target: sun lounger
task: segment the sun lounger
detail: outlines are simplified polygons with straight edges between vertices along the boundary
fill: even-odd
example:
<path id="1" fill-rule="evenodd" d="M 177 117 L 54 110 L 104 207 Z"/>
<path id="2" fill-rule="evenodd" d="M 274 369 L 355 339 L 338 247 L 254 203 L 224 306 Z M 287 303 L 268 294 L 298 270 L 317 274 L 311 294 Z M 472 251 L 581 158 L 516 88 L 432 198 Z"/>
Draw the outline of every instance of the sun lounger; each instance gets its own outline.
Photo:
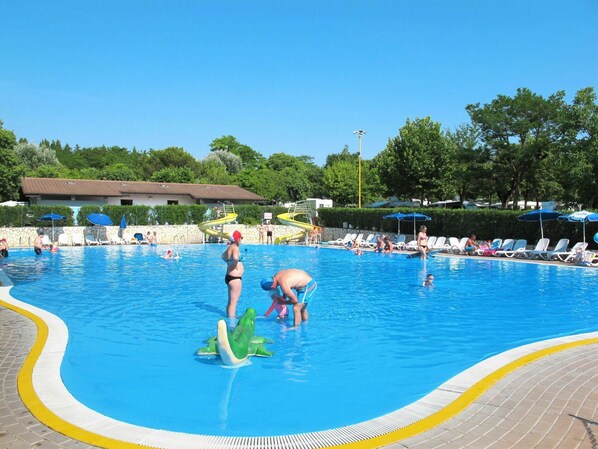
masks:
<path id="1" fill-rule="evenodd" d="M 494 254 L 497 256 L 503 256 L 511 258 L 516 256 L 516 255 L 521 253 L 526 250 L 527 240 L 523 239 L 519 239 L 512 244 L 511 249 L 503 249 L 499 250 Z M 504 248 L 508 245 L 503 245 Z M 511 239 L 506 239 L 509 240 Z"/>
<path id="2" fill-rule="evenodd" d="M 567 239 L 563 238 L 558 241 L 553 250 L 548 251 L 550 250 L 545 251 L 540 254 L 539 253 L 539 257 L 545 260 L 550 260 L 553 258 L 554 254 L 559 254 L 567 251 L 567 248 L 569 243 L 569 239 Z"/>
<path id="3" fill-rule="evenodd" d="M 584 252 L 588 246 L 588 242 L 577 242 L 570 250 L 562 252 L 554 252 L 551 257 L 554 261 L 555 260 L 566 262 L 571 262 L 577 257 L 579 252 Z"/>
<path id="4" fill-rule="evenodd" d="M 550 241 L 548 238 L 541 238 L 537 243 L 534 249 L 530 250 L 524 250 L 517 254 L 517 256 L 529 259 L 542 257 L 540 256 L 547 251 Z"/>

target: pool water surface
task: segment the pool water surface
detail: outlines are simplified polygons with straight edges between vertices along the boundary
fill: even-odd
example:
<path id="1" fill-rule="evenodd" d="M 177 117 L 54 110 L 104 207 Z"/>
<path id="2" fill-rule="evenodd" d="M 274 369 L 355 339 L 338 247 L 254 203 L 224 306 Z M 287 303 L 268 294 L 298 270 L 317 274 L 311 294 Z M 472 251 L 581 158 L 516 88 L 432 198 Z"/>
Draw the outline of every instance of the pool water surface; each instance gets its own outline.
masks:
<path id="1" fill-rule="evenodd" d="M 348 251 L 309 247 L 242 245 L 241 249 L 246 270 L 238 313 L 252 306 L 262 315 L 271 304 L 259 281 L 288 266 L 307 270 L 319 283 L 310 306 L 310 322 L 292 330 L 290 321 L 258 317 L 255 334 L 274 340 L 267 347 L 276 353 L 272 358 L 253 358 L 249 365 L 234 369 L 223 367 L 216 357 L 196 357 L 195 352 L 213 334 L 226 306 L 225 267 L 220 258 L 224 245 L 176 246 L 183 258 L 166 262 L 159 256 L 167 247 L 128 246 L 62 248 L 58 254 L 35 257 L 31 251 L 13 251 L 6 271 L 15 284 L 11 292 L 14 297 L 44 309 L 62 318 L 69 328 L 69 342 L 60 372 L 65 385 L 77 400 L 100 413 L 131 424 L 174 431 L 227 436 L 269 436 L 309 432 L 351 425 L 389 413 L 417 400 L 453 376 L 487 357 L 524 344 L 564 335 L 598 330 L 596 295 L 597 270 L 514 263 L 510 261 L 436 257 L 423 261 L 402 256 L 367 253 L 359 257 Z M 427 272 L 435 274 L 434 288 L 420 287 Z"/>

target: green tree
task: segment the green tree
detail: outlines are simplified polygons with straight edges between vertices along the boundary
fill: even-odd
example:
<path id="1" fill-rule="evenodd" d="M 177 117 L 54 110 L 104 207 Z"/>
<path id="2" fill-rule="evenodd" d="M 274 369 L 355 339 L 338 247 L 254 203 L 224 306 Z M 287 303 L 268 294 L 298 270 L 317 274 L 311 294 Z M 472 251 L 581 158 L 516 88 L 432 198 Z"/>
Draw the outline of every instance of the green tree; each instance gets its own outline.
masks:
<path id="1" fill-rule="evenodd" d="M 101 175 L 102 179 L 108 180 L 129 181 L 133 181 L 137 180 L 137 176 L 134 170 L 127 165 L 123 163 L 115 163 L 102 170 Z"/>
<path id="2" fill-rule="evenodd" d="M 219 159 L 212 159 L 206 160 L 204 159 L 200 164 L 200 170 L 199 177 L 197 182 L 204 184 L 212 184 L 225 185 L 231 183 L 231 177 L 228 173 L 225 164 Z"/>
<path id="3" fill-rule="evenodd" d="M 3 182 L 0 182 L 0 201 L 15 200 L 19 200 L 21 180 L 25 173 L 25 168 L 20 164 L 20 160 L 14 152 L 14 148 L 17 144 L 16 136 L 13 131 L 4 129 L 2 121 L 0 119 L 0 178 Z"/>
<path id="4" fill-rule="evenodd" d="M 188 168 L 194 174 L 194 178 L 198 176 L 200 172 L 200 162 L 194 158 L 191 154 L 179 147 L 170 147 L 163 150 L 150 150 L 149 154 L 142 161 L 143 166 L 142 169 L 144 179 L 151 179 L 154 173 L 166 168 Z"/>
<path id="5" fill-rule="evenodd" d="M 204 158 L 204 161 L 214 160 L 216 159 L 220 161 L 225 167 L 228 174 L 236 174 L 240 172 L 243 165 L 240 157 L 235 154 L 222 150 L 213 150 L 209 155 Z"/>
<path id="6" fill-rule="evenodd" d="M 31 143 L 17 143 L 14 148 L 15 153 L 25 167 L 30 170 L 34 170 L 45 165 L 59 167 L 59 162 L 54 151 L 44 144 L 38 145 Z"/>
<path id="7" fill-rule="evenodd" d="M 186 183 L 194 183 L 195 179 L 195 174 L 190 168 L 186 167 L 166 167 L 152 174 L 151 179 L 152 182 Z"/>
<path id="8" fill-rule="evenodd" d="M 468 105 L 466 109 L 470 116 L 472 123 L 480 129 L 482 141 L 489 152 L 493 165 L 492 173 L 496 192 L 503 206 L 506 207 L 510 197 L 517 204 L 522 183 L 526 180 L 532 184 L 538 182 L 539 165 L 550 153 L 563 136 L 561 124 L 565 109 L 564 92 L 560 91 L 546 99 L 525 88 L 520 88 L 514 97 L 500 95 L 490 103 L 482 106 L 478 103 Z"/>
<path id="9" fill-rule="evenodd" d="M 452 179 L 455 161 L 454 156 L 455 150 L 448 137 L 441 130 L 441 125 L 427 117 L 423 119 L 417 118 L 413 121 L 408 119 L 406 123 L 399 131 L 399 136 L 389 140 L 386 148 L 375 157 L 373 161 L 378 171 L 381 182 L 387 193 L 405 199 L 417 198 L 422 199 L 444 199 L 448 196 L 454 194 Z"/>
<path id="10" fill-rule="evenodd" d="M 239 143 L 235 137 L 231 135 L 225 135 L 212 141 L 210 145 L 211 151 L 227 151 L 240 157 L 244 168 L 250 168 L 257 169 L 260 164 L 264 161 L 263 155 L 246 145 Z"/>
<path id="11" fill-rule="evenodd" d="M 487 199 L 490 204 L 491 198 L 494 191 L 494 186 L 491 182 L 492 168 L 488 151 L 480 143 L 480 130 L 475 126 L 471 124 L 465 124 L 460 126 L 453 132 L 447 132 L 448 137 L 455 149 L 455 170 L 453 176 L 455 189 L 461 200 L 474 200 L 480 198 Z"/>
<path id="12" fill-rule="evenodd" d="M 559 177 L 558 183 L 563 187 L 563 200 L 572 204 L 580 203 L 587 209 L 598 209 L 598 110 L 597 97 L 593 88 L 585 88 L 578 91 L 568 111 L 567 131 L 568 137 L 566 143 L 560 147 L 556 164 Z"/>
<path id="13" fill-rule="evenodd" d="M 342 159 L 337 159 L 325 168 L 323 181 L 324 186 L 330 197 L 336 204 L 344 206 L 351 204 L 357 204 L 358 188 L 358 169 L 357 164 L 353 161 Z"/>

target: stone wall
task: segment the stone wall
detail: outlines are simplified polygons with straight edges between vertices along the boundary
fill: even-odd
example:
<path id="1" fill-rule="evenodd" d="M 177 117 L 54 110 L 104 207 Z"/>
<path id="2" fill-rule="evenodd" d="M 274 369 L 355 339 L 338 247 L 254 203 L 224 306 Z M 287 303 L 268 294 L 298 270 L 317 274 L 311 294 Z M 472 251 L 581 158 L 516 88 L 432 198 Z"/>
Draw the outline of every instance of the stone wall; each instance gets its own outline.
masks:
<path id="1" fill-rule="evenodd" d="M 144 235 L 149 231 L 157 233 L 158 243 L 169 244 L 196 244 L 210 241 L 210 236 L 204 234 L 197 225 L 158 225 L 154 226 L 128 226 L 123 233 L 131 236 L 138 232 Z M 38 231 L 41 230 L 51 238 L 52 234 L 52 227 L 20 227 L 18 228 L 0 228 L 0 238 L 6 238 L 9 247 L 32 247 Z M 57 241 L 60 234 L 65 234 L 68 242 L 72 242 L 75 235 L 83 241 L 86 234 L 99 235 L 101 239 L 106 240 L 123 235 L 118 226 L 108 226 L 99 228 L 79 226 L 68 227 L 56 226 L 54 230 L 54 240 Z M 236 229 L 242 233 L 245 243 L 259 243 L 259 234 L 256 226 L 228 224 L 223 226 L 223 231 L 232 234 Z M 321 240 L 325 242 L 343 238 L 349 230 L 341 228 L 324 228 Z M 290 226 L 274 225 L 273 238 L 296 233 L 298 228 Z M 370 233 L 364 232 L 364 238 Z M 306 243 L 303 241 L 295 241 L 299 243 Z M 358 232 L 356 229 L 351 232 Z"/>

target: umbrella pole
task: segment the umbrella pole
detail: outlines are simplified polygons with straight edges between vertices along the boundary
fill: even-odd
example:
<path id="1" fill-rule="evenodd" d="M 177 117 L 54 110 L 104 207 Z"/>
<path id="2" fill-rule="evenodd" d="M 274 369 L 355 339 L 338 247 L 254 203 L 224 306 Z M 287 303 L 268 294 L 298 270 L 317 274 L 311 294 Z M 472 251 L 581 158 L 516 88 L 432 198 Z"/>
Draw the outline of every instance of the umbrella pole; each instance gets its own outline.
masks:
<path id="1" fill-rule="evenodd" d="M 541 232 L 541 236 L 542 240 L 544 238 L 543 233 L 542 217 L 542 215 L 540 212 L 540 218 L 539 222 L 540 221 Z"/>

